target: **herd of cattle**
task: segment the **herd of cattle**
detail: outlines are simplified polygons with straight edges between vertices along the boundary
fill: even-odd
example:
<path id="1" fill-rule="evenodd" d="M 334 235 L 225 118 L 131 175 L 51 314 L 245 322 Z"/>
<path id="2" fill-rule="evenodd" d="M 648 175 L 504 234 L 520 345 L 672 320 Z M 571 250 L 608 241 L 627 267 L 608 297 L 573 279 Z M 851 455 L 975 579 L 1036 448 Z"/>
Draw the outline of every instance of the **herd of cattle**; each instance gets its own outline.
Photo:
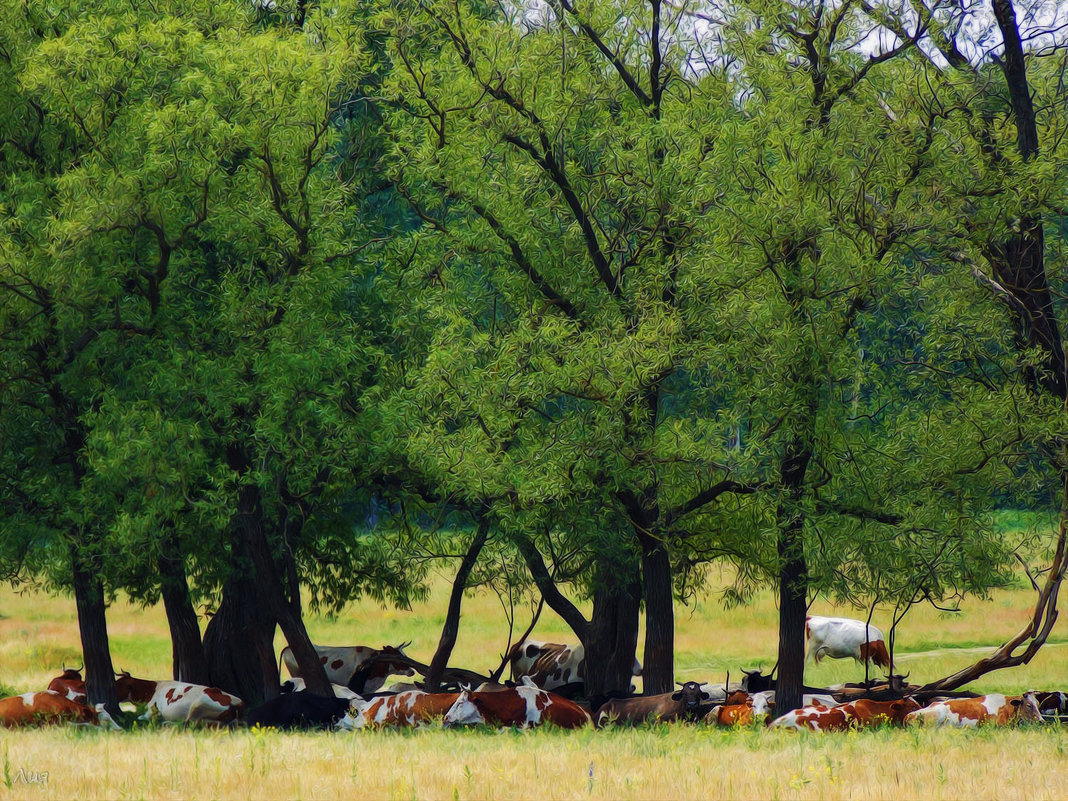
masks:
<path id="1" fill-rule="evenodd" d="M 547 722 L 565 728 L 688 720 L 722 727 L 763 723 L 769 727 L 820 731 L 843 730 L 879 724 L 972 726 L 1061 719 L 1068 714 L 1068 699 L 1063 692 L 1027 692 L 1019 696 L 957 694 L 953 697 L 921 697 L 897 676 L 886 686 L 850 685 L 805 693 L 803 707 L 776 716 L 774 694 L 762 673 L 749 671 L 739 685 L 685 682 L 674 693 L 594 699 L 583 694 L 583 648 L 526 639 L 510 649 L 511 683 L 482 682 L 478 687 L 460 686 L 456 692 L 425 692 L 416 684 L 384 685 L 391 676 L 414 676 L 419 663 L 405 655 L 402 646 L 376 649 L 364 646 L 316 647 L 323 667 L 335 690 L 332 698 L 309 693 L 288 647 L 280 658 L 292 677 L 281 686 L 279 696 L 249 710 L 238 697 L 219 689 L 177 681 L 150 681 L 118 673 L 115 684 L 119 703 L 129 702 L 142 711 L 141 718 L 177 723 L 350 730 L 381 727 L 412 727 L 442 720 L 444 725 L 536 726 Z M 59 723 L 121 728 L 102 706 L 89 707 L 80 671 L 67 669 L 43 691 L 0 699 L 0 726 Z M 806 626 L 809 659 L 850 657 L 885 667 L 890 665 L 880 631 L 859 621 L 812 616 Z M 642 666 L 635 660 L 633 673 L 640 676 Z"/>

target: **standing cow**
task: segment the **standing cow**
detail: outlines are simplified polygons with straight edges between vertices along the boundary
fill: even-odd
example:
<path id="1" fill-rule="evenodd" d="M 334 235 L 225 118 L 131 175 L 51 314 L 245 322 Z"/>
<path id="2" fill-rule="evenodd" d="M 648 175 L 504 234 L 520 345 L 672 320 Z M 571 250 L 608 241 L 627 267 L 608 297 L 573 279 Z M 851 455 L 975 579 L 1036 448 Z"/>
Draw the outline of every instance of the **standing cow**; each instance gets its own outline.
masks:
<path id="1" fill-rule="evenodd" d="M 808 616 L 806 620 L 806 637 L 809 643 L 806 661 L 814 660 L 817 664 L 823 657 L 838 658 L 852 658 L 859 662 L 869 661 L 882 668 L 889 668 L 890 662 L 882 632 L 876 628 L 861 621 L 852 619 L 815 616 Z"/>

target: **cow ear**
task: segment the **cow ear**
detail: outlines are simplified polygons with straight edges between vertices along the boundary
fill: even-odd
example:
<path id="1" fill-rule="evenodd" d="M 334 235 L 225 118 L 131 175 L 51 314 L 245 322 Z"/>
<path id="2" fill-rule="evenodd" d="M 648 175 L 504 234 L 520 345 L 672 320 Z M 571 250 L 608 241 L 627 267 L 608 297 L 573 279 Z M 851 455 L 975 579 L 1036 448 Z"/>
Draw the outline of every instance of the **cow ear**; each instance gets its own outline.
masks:
<path id="1" fill-rule="evenodd" d="M 711 700 L 711 694 L 706 691 L 702 690 L 701 689 L 700 698 L 703 700 Z"/>
<path id="2" fill-rule="evenodd" d="M 682 692 L 676 692 L 671 695 L 671 699 L 674 700 L 681 700 L 682 696 Z"/>

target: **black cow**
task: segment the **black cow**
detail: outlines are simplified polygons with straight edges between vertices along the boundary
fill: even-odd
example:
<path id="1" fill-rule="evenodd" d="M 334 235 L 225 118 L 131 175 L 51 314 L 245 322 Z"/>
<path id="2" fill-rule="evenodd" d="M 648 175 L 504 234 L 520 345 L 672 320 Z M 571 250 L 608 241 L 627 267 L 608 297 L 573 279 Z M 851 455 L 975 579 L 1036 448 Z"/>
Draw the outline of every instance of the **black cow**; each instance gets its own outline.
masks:
<path id="1" fill-rule="evenodd" d="M 305 691 L 285 693 L 249 711 L 246 720 L 248 726 L 272 727 L 282 729 L 305 728 L 330 728 L 347 713 L 351 699 L 321 696 Z"/>

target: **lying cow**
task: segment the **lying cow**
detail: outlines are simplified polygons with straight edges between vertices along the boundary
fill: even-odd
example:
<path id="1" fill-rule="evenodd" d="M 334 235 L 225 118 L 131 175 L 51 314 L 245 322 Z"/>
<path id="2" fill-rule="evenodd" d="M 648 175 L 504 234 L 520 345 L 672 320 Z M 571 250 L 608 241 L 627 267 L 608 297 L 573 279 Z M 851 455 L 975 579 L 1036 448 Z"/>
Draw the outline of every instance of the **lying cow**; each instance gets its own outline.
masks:
<path id="1" fill-rule="evenodd" d="M 507 654 L 510 664 L 512 680 L 518 683 L 524 677 L 528 677 L 539 687 L 546 690 L 556 690 L 567 684 L 584 682 L 584 646 L 541 642 L 527 639 L 513 645 Z M 632 675 L 640 676 L 642 672 L 641 664 L 635 658 L 632 668 Z"/>
<path id="2" fill-rule="evenodd" d="M 87 705 L 69 699 L 53 691 L 40 691 L 0 699 L 0 726 L 7 727 L 69 723 L 93 725 L 101 725 L 116 729 L 120 728 L 104 710 L 102 704 L 95 710 Z"/>
<path id="3" fill-rule="evenodd" d="M 504 691 L 483 693 L 463 689 L 444 717 L 444 726 L 491 724 L 501 726 L 535 726 L 548 722 L 564 728 L 578 728 L 591 722 L 591 717 L 586 710 L 574 702 L 539 688 L 531 682 L 529 677 L 525 677 L 522 685 Z"/>
<path id="4" fill-rule="evenodd" d="M 961 698 L 938 701 L 907 715 L 905 721 L 907 725 L 925 725 L 963 727 L 974 727 L 982 724 L 1005 725 L 1022 722 L 1040 722 L 1042 718 L 1034 691 L 1018 696 L 1006 696 L 999 694 L 992 694 L 975 698 Z"/>
<path id="5" fill-rule="evenodd" d="M 144 718 L 156 713 L 164 722 L 192 722 L 212 724 L 224 724 L 234 721 L 243 707 L 243 702 L 238 698 L 217 688 L 176 681 L 155 681 L 133 678 L 127 671 L 117 675 L 116 690 L 120 702 L 126 701 L 149 706 Z"/>
<path id="6" fill-rule="evenodd" d="M 249 710 L 246 721 L 249 726 L 271 727 L 281 729 L 310 728 L 329 729 L 345 716 L 350 707 L 350 699 L 343 697 L 330 697 L 318 695 L 302 690 L 281 695 Z"/>
<path id="7" fill-rule="evenodd" d="M 627 699 L 616 699 L 608 701 L 598 709 L 595 726 L 601 728 L 610 723 L 618 725 L 629 724 L 636 724 L 648 721 L 657 722 L 670 722 L 683 718 L 696 719 L 700 717 L 701 704 L 710 700 L 710 694 L 703 690 L 699 682 L 692 681 L 682 684 L 681 689 L 675 692 Z"/>
<path id="8" fill-rule="evenodd" d="M 806 706 L 792 711 L 772 721 L 770 727 L 800 730 L 827 731 L 844 730 L 887 723 L 893 725 L 902 726 L 910 714 L 920 709 L 920 705 L 912 698 L 907 698 L 893 701 L 877 701 L 862 699 L 831 708 L 820 705 Z"/>
<path id="9" fill-rule="evenodd" d="M 369 694 L 380 690 L 390 675 L 414 676 L 415 672 L 403 652 L 403 646 L 387 646 L 377 649 L 366 646 L 319 646 L 315 647 L 330 683 L 343 685 L 360 694 Z M 286 646 L 282 651 L 280 660 L 293 678 L 301 678 L 297 661 L 290 647 Z"/>
<path id="10" fill-rule="evenodd" d="M 413 727 L 422 725 L 434 719 L 444 716 L 457 701 L 460 693 L 428 693 L 417 690 L 412 690 L 393 695 L 377 697 L 356 705 L 345 719 L 339 721 L 338 728 L 347 729 L 356 729 L 382 727 Z"/>
<path id="11" fill-rule="evenodd" d="M 810 616 L 806 620 L 806 637 L 809 643 L 806 660 L 818 663 L 823 657 L 838 658 L 852 658 L 860 662 L 870 661 L 879 667 L 888 668 L 890 664 L 889 655 L 881 632 L 875 627 L 854 619 Z"/>
<path id="12" fill-rule="evenodd" d="M 55 692 L 68 699 L 83 704 L 87 703 L 87 697 L 85 683 L 79 670 L 71 669 L 64 669 L 63 673 L 51 681 L 47 687 L 49 691 Z"/>
<path id="13" fill-rule="evenodd" d="M 1044 691 L 1042 692 L 1035 692 L 1035 697 L 1041 714 L 1060 718 L 1068 715 L 1068 694 L 1062 691 Z"/>
<path id="14" fill-rule="evenodd" d="M 736 691 L 727 696 L 724 702 L 713 707 L 704 718 L 705 723 L 724 727 L 749 725 L 765 719 L 774 705 L 772 690 L 751 694 L 741 691 Z"/>
<path id="15" fill-rule="evenodd" d="M 306 681 L 298 676 L 287 680 L 280 685 L 280 694 L 291 694 L 306 691 Z M 331 684 L 335 698 L 354 700 L 363 700 L 361 696 L 347 687 L 337 684 Z"/>

